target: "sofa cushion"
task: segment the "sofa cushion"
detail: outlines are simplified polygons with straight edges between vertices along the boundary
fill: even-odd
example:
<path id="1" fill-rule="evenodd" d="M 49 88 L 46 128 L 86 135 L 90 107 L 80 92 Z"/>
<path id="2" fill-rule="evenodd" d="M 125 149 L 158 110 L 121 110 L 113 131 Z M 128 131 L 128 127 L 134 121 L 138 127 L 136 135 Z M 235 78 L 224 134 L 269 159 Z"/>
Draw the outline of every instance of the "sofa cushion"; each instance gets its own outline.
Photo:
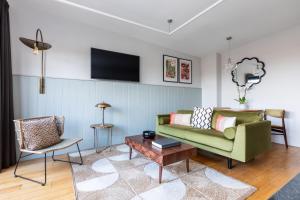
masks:
<path id="1" fill-rule="evenodd" d="M 167 115 L 158 115 L 158 123 L 159 125 L 168 124 L 170 123 L 170 115 L 169 114 Z"/>
<path id="2" fill-rule="evenodd" d="M 191 125 L 191 114 L 182 114 L 174 113 L 170 113 L 170 124 L 174 124 L 178 125 L 189 126 Z"/>
<path id="3" fill-rule="evenodd" d="M 236 117 L 236 126 L 240 124 L 248 123 L 253 122 L 262 121 L 263 119 L 263 112 L 261 111 L 242 111 L 224 110 L 214 110 L 212 118 L 212 128 L 216 129 L 216 122 L 218 115 L 221 115 L 227 117 Z"/>
<path id="4" fill-rule="evenodd" d="M 213 109 L 209 107 L 207 108 L 194 107 L 194 110 L 192 118 L 192 126 L 198 128 L 207 129 L 211 129 L 211 124 Z"/>
<path id="5" fill-rule="evenodd" d="M 177 110 L 177 112 L 175 113 L 182 114 L 193 114 L 193 110 Z"/>
<path id="6" fill-rule="evenodd" d="M 230 152 L 233 148 L 233 141 L 226 138 L 223 134 L 224 133 L 211 129 L 202 129 L 185 126 L 178 125 L 174 125 L 164 124 L 166 125 L 162 125 L 158 126 L 158 130 L 159 132 L 179 138 L 195 142 L 209 146 Z"/>
<path id="7" fill-rule="evenodd" d="M 230 128 L 226 128 L 224 131 L 224 133 L 223 133 L 226 138 L 232 140 L 235 138 L 237 127 L 228 127 Z"/>
<path id="8" fill-rule="evenodd" d="M 223 132 L 226 128 L 235 127 L 236 125 L 236 117 L 225 117 L 221 115 L 218 115 L 216 121 L 216 130 Z"/>

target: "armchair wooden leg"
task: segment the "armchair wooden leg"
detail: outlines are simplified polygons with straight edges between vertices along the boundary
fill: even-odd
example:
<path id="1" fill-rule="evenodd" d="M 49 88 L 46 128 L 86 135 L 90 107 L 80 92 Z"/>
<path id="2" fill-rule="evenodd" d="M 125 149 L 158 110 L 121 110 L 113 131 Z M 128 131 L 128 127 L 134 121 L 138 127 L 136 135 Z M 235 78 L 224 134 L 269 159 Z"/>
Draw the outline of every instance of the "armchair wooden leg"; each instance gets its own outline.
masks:
<path id="1" fill-rule="evenodd" d="M 53 151 L 52 156 L 52 160 L 55 161 L 65 162 L 69 163 L 82 165 L 83 163 L 83 159 L 82 158 L 80 149 L 78 143 L 76 143 L 78 151 L 80 157 L 80 161 L 82 162 L 75 162 L 68 160 L 70 161 L 58 159 L 55 159 L 55 154 L 54 156 L 55 151 Z"/>
<path id="2" fill-rule="evenodd" d="M 24 157 L 22 157 L 22 153 L 21 151 L 17 162 L 16 165 L 14 172 L 14 176 L 20 178 L 33 182 L 40 184 L 43 186 L 45 186 L 47 181 L 47 168 L 46 163 L 47 165 L 46 160 L 46 152 L 44 155 L 44 182 L 37 181 L 20 175 L 17 175 L 17 169 L 19 165 L 20 159 Z M 30 155 L 23 156 L 25 157 L 33 154 L 28 154 Z"/>

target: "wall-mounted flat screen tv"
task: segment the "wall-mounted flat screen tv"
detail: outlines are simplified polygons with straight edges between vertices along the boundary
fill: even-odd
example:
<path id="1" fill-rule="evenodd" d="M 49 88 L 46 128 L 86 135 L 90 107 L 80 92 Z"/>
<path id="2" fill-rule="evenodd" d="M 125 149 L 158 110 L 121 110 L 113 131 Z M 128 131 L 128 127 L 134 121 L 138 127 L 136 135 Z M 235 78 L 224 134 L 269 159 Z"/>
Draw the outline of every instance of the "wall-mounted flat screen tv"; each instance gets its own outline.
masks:
<path id="1" fill-rule="evenodd" d="M 106 79 L 113 80 L 130 81 L 139 82 L 140 66 L 140 61 L 139 56 L 133 55 L 104 50 L 99 49 L 91 48 L 91 79 Z"/>

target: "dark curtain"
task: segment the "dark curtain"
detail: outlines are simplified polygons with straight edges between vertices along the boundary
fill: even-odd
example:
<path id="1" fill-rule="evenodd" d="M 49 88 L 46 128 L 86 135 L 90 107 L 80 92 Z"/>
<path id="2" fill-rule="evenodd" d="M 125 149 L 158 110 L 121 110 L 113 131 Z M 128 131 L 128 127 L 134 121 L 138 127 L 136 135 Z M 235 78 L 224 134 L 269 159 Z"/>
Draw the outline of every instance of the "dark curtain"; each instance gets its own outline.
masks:
<path id="1" fill-rule="evenodd" d="M 15 164 L 16 162 L 16 145 L 14 129 L 13 118 L 13 102 L 12 79 L 11 51 L 10 42 L 10 37 L 9 14 L 9 6 L 7 0 L 0 0 L 0 91 L 1 95 L 0 102 L 0 148 L 0 173 L 2 169 L 3 169 Z"/>

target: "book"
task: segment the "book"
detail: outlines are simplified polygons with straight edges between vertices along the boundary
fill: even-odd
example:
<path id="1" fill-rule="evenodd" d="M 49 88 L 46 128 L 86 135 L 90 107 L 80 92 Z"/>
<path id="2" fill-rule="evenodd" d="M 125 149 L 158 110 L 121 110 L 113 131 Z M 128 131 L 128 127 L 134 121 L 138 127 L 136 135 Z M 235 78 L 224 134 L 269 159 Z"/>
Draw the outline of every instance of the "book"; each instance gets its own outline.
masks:
<path id="1" fill-rule="evenodd" d="M 178 146 L 182 143 L 178 141 L 170 138 L 162 138 L 160 139 L 159 139 L 152 141 L 152 145 L 159 148 L 164 148 L 162 149 L 176 146 Z"/>

